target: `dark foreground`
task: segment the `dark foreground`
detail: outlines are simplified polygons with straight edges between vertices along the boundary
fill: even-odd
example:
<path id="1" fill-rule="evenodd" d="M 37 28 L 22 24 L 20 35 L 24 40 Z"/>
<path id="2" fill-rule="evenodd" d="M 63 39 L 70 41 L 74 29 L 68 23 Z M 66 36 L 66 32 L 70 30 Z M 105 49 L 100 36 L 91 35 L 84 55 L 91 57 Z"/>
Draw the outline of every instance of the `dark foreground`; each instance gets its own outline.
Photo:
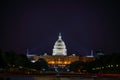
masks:
<path id="1" fill-rule="evenodd" d="M 96 78 L 89 78 L 75 77 L 52 77 L 48 76 L 44 77 L 45 76 L 41 77 L 43 76 L 39 77 L 37 76 L 31 77 L 27 77 L 23 76 L 23 77 L 18 76 L 20 77 L 16 76 L 18 77 L 14 76 L 9 76 L 7 77 L 1 77 L 0 80 L 120 80 L 120 78 L 113 78 L 109 77 L 105 78 L 106 77 Z"/>
<path id="2" fill-rule="evenodd" d="M 70 78 L 66 77 L 58 77 L 60 78 L 52 77 L 8 77 L 6 78 L 0 78 L 0 80 L 120 80 L 119 78 L 86 78 L 72 77 L 68 77 Z"/>
<path id="3" fill-rule="evenodd" d="M 107 76 L 105 76 L 102 74 L 102 76 L 98 75 L 99 76 L 95 75 L 88 75 L 90 76 L 86 75 L 58 75 L 60 74 L 54 75 L 17 75 L 13 74 L 15 75 L 11 74 L 0 74 L 0 80 L 120 80 L 120 76 L 108 76 L 110 74 L 107 74 Z"/>

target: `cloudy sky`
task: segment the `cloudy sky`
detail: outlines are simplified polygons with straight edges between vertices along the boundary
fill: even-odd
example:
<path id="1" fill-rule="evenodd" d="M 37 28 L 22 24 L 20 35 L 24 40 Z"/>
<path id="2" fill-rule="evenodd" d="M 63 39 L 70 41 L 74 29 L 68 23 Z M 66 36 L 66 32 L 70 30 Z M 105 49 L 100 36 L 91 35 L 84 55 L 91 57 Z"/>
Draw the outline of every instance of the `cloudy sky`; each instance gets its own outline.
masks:
<path id="1" fill-rule="evenodd" d="M 68 53 L 69 54 L 73 53 L 82 54 L 88 54 L 92 48 L 94 50 L 103 49 L 106 53 L 113 52 L 120 52 L 120 42 L 119 17 L 119 3 L 113 0 L 103 0 L 95 1 L 97 0 L 92 1 L 88 0 L 80 1 L 74 1 L 76 0 L 70 1 L 64 1 L 59 0 L 53 1 L 48 0 L 42 1 L 29 0 L 21 1 L 14 1 L 8 0 L 10 1 L 1 1 L 1 14 L 0 37 L 0 49 L 5 50 L 13 50 L 17 52 L 18 53 L 25 53 L 27 47 L 31 52 L 39 54 L 46 53 L 47 53 L 51 54 L 55 42 L 58 38 L 58 33 L 61 32 L 62 36 L 63 39 L 67 47 Z"/>

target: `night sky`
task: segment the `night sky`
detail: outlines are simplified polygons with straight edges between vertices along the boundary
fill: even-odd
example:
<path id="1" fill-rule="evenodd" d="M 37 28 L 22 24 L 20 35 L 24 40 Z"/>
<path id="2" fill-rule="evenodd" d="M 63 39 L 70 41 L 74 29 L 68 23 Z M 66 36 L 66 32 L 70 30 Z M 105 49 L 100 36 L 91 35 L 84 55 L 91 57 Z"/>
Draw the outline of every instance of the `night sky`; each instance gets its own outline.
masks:
<path id="1" fill-rule="evenodd" d="M 19 1 L 18 0 L 14 1 L 9 0 L 9 1 L 3 0 L 5 1 L 1 1 L 0 5 L 1 13 L 0 17 L 1 15 L 0 21 L 1 19 L 0 30 L 0 49 L 4 50 L 5 51 L 9 50 L 13 50 L 17 52 L 18 53 L 26 53 L 26 49 L 28 48 L 32 53 L 41 54 L 46 53 L 51 54 L 55 42 L 58 38 L 58 35 L 60 31 L 62 35 L 62 38 L 67 46 L 68 54 L 72 54 L 73 53 L 85 55 L 89 53 L 91 49 L 95 50 L 102 49 L 105 53 L 120 52 L 120 38 L 119 33 L 120 35 L 119 16 L 119 3 L 114 0 L 93 0 L 95 1 L 88 0 L 78 1 L 72 0 L 74 1 L 68 1 L 68 2 L 64 0 L 63 1 L 59 0 L 54 1 L 48 0 L 50 1 L 43 1 L 39 0 L 37 1 L 33 0 L 29 0 Z"/>

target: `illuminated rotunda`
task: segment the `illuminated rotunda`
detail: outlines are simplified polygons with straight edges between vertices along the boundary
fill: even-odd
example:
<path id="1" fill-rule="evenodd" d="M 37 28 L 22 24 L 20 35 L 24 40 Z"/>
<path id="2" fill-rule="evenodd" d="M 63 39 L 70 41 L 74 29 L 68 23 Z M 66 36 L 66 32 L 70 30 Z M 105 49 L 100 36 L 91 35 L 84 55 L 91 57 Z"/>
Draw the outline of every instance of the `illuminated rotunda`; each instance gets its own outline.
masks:
<path id="1" fill-rule="evenodd" d="M 67 51 L 66 46 L 63 40 L 62 39 L 61 33 L 59 33 L 58 39 L 55 43 L 53 50 L 53 54 L 51 55 L 55 56 L 59 56 L 57 55 L 62 56 L 66 56 L 67 55 Z"/>

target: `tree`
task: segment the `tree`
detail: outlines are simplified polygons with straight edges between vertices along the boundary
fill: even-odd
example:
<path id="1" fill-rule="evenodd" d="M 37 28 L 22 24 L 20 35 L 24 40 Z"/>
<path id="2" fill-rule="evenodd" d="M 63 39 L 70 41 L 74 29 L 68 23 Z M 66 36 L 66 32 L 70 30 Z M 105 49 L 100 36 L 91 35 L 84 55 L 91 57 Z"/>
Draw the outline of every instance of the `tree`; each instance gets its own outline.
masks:
<path id="1" fill-rule="evenodd" d="M 31 65 L 31 63 L 28 59 L 26 55 L 22 54 L 18 54 L 15 59 L 15 65 L 18 66 L 27 67 L 31 67 L 30 63 Z"/>
<path id="2" fill-rule="evenodd" d="M 16 54 L 14 51 L 7 51 L 9 52 L 4 52 L 2 55 L 3 60 L 7 63 L 8 66 L 11 66 L 15 64 L 15 60 Z"/>
<path id="3" fill-rule="evenodd" d="M 78 72 L 82 72 L 81 71 L 84 65 L 84 62 L 78 61 L 74 61 L 76 62 L 73 62 L 69 65 L 70 71 Z"/>
<path id="4" fill-rule="evenodd" d="M 0 59 L 1 63 L 0 64 L 0 68 L 6 68 L 7 66 L 7 64 L 4 60 L 2 54 L 3 56 L 3 52 L 1 50 L 0 53 Z"/>
<path id="5" fill-rule="evenodd" d="M 41 58 L 39 60 L 34 63 L 34 67 L 38 70 L 48 70 L 48 64 L 45 59 Z"/>

